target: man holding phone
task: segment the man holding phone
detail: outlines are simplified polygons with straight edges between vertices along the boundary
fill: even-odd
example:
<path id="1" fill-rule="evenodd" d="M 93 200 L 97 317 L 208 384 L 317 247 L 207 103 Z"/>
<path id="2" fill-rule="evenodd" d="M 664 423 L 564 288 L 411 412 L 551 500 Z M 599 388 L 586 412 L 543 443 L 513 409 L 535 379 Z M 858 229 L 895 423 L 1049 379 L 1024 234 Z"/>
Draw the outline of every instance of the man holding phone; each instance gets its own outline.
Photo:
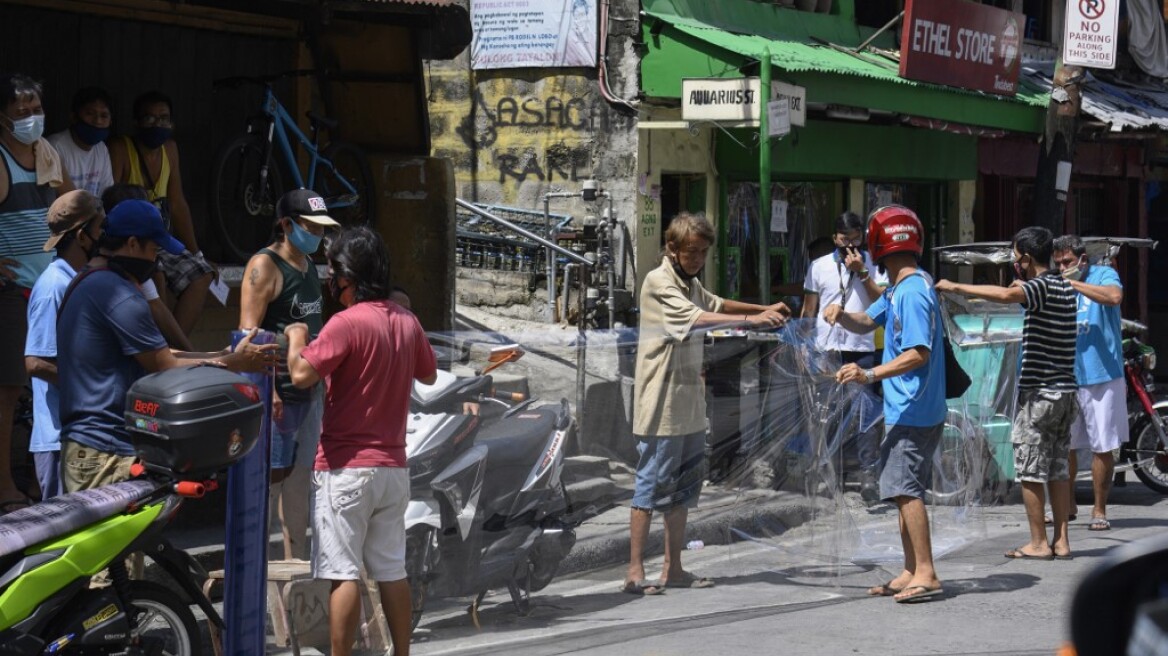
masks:
<path id="1" fill-rule="evenodd" d="M 824 320 L 819 310 L 834 304 L 841 305 L 845 312 L 865 312 L 888 284 L 886 275 L 876 270 L 867 251 L 862 249 L 865 238 L 865 219 L 852 212 L 845 212 L 837 218 L 833 241 L 836 247 L 831 252 L 814 260 L 809 267 L 804 284 L 804 300 L 800 318 L 816 317 L 816 345 L 819 350 L 838 352 L 843 364 L 855 363 L 864 371 L 877 365 L 875 341 L 873 333 L 859 334 L 840 326 L 833 327 Z M 857 453 L 862 469 L 861 498 L 870 505 L 878 501 L 879 432 L 873 427 L 857 436 Z M 879 385 L 872 385 L 873 392 L 879 394 Z"/>

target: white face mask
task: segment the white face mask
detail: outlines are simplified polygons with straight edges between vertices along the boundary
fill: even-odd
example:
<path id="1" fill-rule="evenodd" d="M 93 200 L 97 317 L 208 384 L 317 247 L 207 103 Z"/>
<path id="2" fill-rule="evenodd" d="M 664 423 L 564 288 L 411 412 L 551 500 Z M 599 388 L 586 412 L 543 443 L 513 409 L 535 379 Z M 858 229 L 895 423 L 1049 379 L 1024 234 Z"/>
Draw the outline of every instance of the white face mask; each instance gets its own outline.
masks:
<path id="1" fill-rule="evenodd" d="M 22 119 L 15 120 L 9 119 L 12 124 L 11 133 L 17 141 L 30 146 L 42 137 L 44 125 L 44 114 L 34 114 Z"/>
<path id="2" fill-rule="evenodd" d="M 1082 280 L 1086 273 L 1087 267 L 1087 263 L 1081 258 L 1075 265 L 1061 272 L 1061 276 L 1065 279 L 1077 281 Z"/>

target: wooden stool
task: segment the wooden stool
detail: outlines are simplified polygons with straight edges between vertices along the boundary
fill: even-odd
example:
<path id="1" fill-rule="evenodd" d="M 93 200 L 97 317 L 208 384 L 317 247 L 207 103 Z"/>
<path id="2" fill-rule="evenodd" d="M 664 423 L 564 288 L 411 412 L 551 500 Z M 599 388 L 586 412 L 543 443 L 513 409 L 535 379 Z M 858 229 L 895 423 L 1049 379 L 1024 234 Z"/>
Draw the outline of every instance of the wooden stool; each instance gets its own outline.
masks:
<path id="1" fill-rule="evenodd" d="M 328 620 L 328 598 L 331 585 L 330 581 L 312 579 L 309 561 L 290 560 L 273 560 L 268 562 L 267 608 L 277 644 L 291 647 L 294 656 L 300 656 L 300 645 L 326 647 L 329 643 Z M 362 580 L 362 614 L 357 637 L 363 648 L 387 650 L 391 642 L 375 583 Z M 203 591 L 210 597 L 211 588 L 225 576 L 222 569 L 210 573 Z M 222 656 L 221 637 L 215 627 L 211 625 L 211 636 L 215 656 Z"/>

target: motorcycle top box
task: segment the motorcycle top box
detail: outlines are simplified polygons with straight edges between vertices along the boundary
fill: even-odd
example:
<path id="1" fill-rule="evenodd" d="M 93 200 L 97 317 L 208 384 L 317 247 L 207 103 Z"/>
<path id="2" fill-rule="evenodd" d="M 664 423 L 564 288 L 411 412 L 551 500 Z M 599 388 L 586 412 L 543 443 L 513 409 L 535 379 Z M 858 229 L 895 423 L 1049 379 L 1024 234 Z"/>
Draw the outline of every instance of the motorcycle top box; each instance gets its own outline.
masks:
<path id="1" fill-rule="evenodd" d="M 148 469 L 182 478 L 195 478 L 208 476 L 238 461 L 254 447 L 259 435 L 263 413 L 259 388 L 243 377 L 219 368 L 201 366 L 174 369 L 145 376 L 137 381 L 127 393 L 125 418 L 136 454 Z"/>

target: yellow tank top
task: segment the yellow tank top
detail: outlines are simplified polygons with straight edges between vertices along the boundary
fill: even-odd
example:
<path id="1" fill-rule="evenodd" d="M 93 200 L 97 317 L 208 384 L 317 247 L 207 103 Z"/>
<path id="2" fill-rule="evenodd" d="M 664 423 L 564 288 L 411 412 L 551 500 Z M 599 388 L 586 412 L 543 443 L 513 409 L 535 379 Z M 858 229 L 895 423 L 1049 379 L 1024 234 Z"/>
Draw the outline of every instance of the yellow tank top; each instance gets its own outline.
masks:
<path id="1" fill-rule="evenodd" d="M 144 170 L 145 164 L 131 136 L 123 136 L 127 152 L 130 170 L 128 183 L 139 185 L 146 188 L 148 200 L 155 203 L 166 198 L 170 171 L 168 156 L 163 145 L 162 151 L 162 158 L 160 174 L 151 188 L 147 183 L 147 177 Z"/>

